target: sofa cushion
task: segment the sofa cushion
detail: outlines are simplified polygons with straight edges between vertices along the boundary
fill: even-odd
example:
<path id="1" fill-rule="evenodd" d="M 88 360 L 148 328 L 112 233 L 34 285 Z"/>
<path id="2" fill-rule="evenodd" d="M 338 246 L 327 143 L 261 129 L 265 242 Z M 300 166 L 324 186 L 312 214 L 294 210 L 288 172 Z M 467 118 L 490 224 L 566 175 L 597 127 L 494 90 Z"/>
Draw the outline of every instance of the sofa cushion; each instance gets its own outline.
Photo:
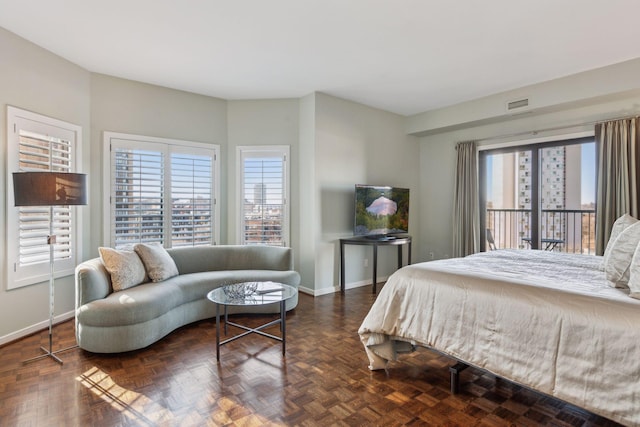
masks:
<path id="1" fill-rule="evenodd" d="M 152 282 L 159 282 L 178 275 L 178 270 L 172 257 L 167 252 L 165 248 L 158 242 L 154 242 L 152 243 L 139 243 L 134 246 L 134 250 L 139 256 L 143 263 L 149 277 Z"/>
<path id="2" fill-rule="evenodd" d="M 212 246 L 179 247 L 166 250 L 176 263 L 180 274 L 185 274 L 210 271 L 243 270 L 293 270 L 293 260 L 290 248 L 269 246 L 212 245 Z"/>
<path id="3" fill-rule="evenodd" d="M 77 320 L 85 325 L 110 327 L 115 326 L 124 326 L 148 321 L 161 316 L 165 313 L 181 305 L 200 300 L 204 300 L 208 292 L 225 284 L 249 281 L 273 281 L 297 286 L 299 282 L 299 274 L 294 271 L 248 270 L 237 270 L 235 271 L 217 271 L 197 273 L 176 276 L 169 279 L 160 284 L 150 282 L 118 292 L 113 293 L 103 299 L 99 299 L 84 305 L 77 310 Z"/>
<path id="4" fill-rule="evenodd" d="M 205 298 L 208 292 L 218 287 L 228 284 L 252 281 L 272 281 L 291 285 L 297 287 L 299 282 L 299 274 L 294 271 L 252 270 L 237 270 L 233 271 L 216 271 L 196 273 L 177 276 L 166 282 L 180 287 L 183 297 L 183 304 L 200 299 Z"/>
<path id="5" fill-rule="evenodd" d="M 150 282 L 118 292 L 114 292 L 105 298 L 96 300 L 79 307 L 76 311 L 77 322 L 92 326 L 103 326 L 107 327 L 129 325 L 145 322 L 161 316 L 182 304 L 183 299 L 181 290 L 176 286 L 169 283 L 158 284 Z"/>
<path id="6" fill-rule="evenodd" d="M 144 266 L 138 255 L 134 251 L 120 250 L 104 247 L 99 248 L 100 257 L 106 269 L 110 274 L 112 286 L 114 291 L 121 291 L 146 282 L 147 278 Z"/>

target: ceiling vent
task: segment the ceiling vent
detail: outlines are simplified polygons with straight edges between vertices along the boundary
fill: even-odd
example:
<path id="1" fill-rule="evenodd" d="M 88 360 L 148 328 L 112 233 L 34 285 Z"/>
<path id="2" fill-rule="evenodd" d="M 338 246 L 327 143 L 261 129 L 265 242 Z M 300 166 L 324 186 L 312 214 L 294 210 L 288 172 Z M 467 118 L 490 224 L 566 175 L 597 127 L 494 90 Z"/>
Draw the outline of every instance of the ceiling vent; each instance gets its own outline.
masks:
<path id="1" fill-rule="evenodd" d="M 507 108 L 507 112 L 516 112 L 525 109 L 529 106 L 529 101 L 528 97 L 523 99 L 516 100 L 508 102 L 507 102 L 506 106 Z"/>

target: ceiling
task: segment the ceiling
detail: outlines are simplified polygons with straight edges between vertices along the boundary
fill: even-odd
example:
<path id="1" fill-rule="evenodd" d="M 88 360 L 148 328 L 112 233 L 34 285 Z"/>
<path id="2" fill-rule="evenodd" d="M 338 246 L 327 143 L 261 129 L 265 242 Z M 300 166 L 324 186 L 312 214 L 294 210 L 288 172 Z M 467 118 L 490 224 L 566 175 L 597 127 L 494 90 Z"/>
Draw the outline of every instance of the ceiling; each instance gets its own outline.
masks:
<path id="1" fill-rule="evenodd" d="M 296 98 L 318 91 L 406 116 L 640 57 L 639 27 L 640 0 L 486 0 L 169 0 L 0 0 L 0 26 L 90 71 L 231 100 L 282 98 Z"/>

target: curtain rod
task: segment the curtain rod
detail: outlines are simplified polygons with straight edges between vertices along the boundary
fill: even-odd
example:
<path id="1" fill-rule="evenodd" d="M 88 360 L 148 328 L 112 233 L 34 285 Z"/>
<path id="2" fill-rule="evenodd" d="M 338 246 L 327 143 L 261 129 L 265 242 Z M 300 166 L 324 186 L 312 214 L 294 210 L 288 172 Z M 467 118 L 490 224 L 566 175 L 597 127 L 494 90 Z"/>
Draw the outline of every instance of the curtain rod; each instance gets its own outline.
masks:
<path id="1" fill-rule="evenodd" d="M 637 114 L 634 115 L 616 118 L 603 119 L 599 120 L 579 123 L 569 125 L 546 128 L 535 130 L 500 135 L 477 139 L 476 142 L 487 141 L 498 139 L 510 138 L 515 137 L 527 135 L 536 135 L 540 133 L 558 130 L 568 129 L 581 126 L 594 125 L 600 123 L 617 120 L 636 119 L 640 118 Z"/>

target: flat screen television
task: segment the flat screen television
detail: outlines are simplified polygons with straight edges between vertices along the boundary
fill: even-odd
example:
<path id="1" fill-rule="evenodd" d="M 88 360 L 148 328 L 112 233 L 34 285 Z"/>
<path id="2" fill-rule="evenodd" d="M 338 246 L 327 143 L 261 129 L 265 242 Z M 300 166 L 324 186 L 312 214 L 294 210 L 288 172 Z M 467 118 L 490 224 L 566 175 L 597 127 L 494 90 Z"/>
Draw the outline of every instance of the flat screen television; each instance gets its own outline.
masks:
<path id="1" fill-rule="evenodd" d="M 354 235 L 375 238 L 385 238 L 397 234 L 408 233 L 409 215 L 409 189 L 386 186 L 365 185 L 357 184 L 355 188 L 355 214 Z"/>

